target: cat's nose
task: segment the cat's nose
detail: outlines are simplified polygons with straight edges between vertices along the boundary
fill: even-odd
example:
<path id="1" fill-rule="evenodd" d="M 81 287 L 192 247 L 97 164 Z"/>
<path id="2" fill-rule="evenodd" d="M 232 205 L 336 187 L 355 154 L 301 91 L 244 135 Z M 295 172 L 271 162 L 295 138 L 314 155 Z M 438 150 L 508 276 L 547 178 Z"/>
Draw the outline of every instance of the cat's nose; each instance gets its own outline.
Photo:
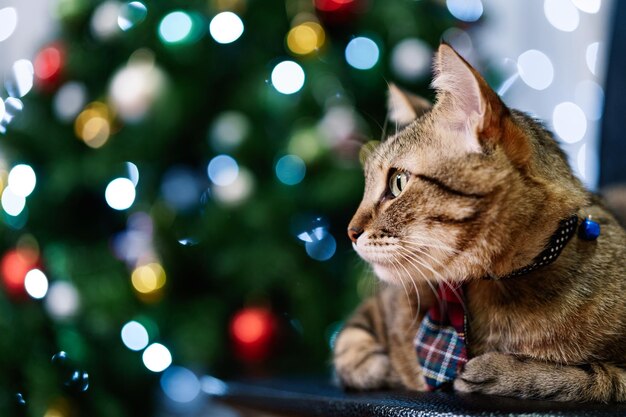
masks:
<path id="1" fill-rule="evenodd" d="M 348 235 L 352 242 L 356 243 L 356 242 L 358 238 L 363 232 L 364 230 L 361 228 L 350 227 L 349 229 L 348 227 Z"/>

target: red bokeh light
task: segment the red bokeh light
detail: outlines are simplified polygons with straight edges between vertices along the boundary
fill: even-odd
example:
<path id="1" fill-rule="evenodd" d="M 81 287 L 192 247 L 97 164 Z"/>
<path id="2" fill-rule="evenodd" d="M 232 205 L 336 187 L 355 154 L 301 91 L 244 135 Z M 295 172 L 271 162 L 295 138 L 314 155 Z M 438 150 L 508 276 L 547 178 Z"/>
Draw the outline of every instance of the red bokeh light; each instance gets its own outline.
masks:
<path id="1" fill-rule="evenodd" d="M 55 84 L 58 80 L 60 76 L 64 61 L 64 50 L 58 45 L 51 45 L 41 50 L 34 59 L 34 68 L 35 74 L 41 85 L 48 86 Z"/>
<path id="2" fill-rule="evenodd" d="M 268 355 L 276 332 L 276 324 L 275 319 L 271 312 L 262 308 L 246 308 L 237 313 L 231 321 L 230 330 L 238 356 L 244 361 L 255 362 L 265 359 Z"/>
<path id="3" fill-rule="evenodd" d="M 37 265 L 37 255 L 33 251 L 27 250 L 12 250 L 5 253 L 0 262 L 0 271 L 3 283 L 8 294 L 14 297 L 19 297 L 25 295 L 24 281 L 27 273 Z"/>

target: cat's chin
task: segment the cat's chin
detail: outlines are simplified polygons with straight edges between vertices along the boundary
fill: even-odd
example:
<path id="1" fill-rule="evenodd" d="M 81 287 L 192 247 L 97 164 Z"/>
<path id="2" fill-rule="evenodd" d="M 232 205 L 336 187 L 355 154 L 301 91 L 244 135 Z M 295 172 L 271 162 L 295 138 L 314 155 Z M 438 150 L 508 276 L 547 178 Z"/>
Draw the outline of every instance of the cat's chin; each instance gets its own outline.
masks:
<path id="1" fill-rule="evenodd" d="M 397 283 L 398 279 L 397 274 L 383 265 L 377 264 L 371 264 L 371 265 L 376 276 L 382 281 L 393 283 Z"/>

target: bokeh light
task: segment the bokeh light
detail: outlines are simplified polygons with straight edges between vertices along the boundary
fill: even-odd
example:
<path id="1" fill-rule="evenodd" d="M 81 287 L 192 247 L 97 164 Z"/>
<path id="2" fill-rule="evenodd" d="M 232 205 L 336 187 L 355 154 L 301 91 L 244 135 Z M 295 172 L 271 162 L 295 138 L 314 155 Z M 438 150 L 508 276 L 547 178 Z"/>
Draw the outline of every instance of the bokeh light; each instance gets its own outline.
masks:
<path id="1" fill-rule="evenodd" d="M 286 95 L 293 94 L 301 90 L 304 85 L 305 79 L 305 75 L 304 71 L 300 65 L 293 61 L 283 61 L 275 66 L 271 73 L 271 82 L 275 89 L 279 92 Z"/>
<path id="2" fill-rule="evenodd" d="M 287 35 L 287 45 L 290 51 L 296 54 L 301 55 L 309 54 L 318 50 L 322 47 L 325 41 L 325 34 L 324 30 L 320 24 L 316 22 L 305 22 L 292 28 Z"/>
<path id="3" fill-rule="evenodd" d="M 34 72 L 38 79 L 47 82 L 53 81 L 60 73 L 63 62 L 63 54 L 60 48 L 56 46 L 50 46 L 41 50 L 37 55 L 34 62 Z"/>
<path id="4" fill-rule="evenodd" d="M 197 397 L 200 392 L 200 382 L 195 374 L 188 369 L 176 366 L 171 366 L 163 373 L 160 380 L 160 384 L 166 396 L 175 402 L 186 403 L 193 401 Z"/>
<path id="5" fill-rule="evenodd" d="M 18 164 L 11 169 L 8 176 L 8 187 L 16 196 L 27 197 L 32 193 L 36 185 L 36 175 L 33 169 L 29 165 L 23 164 Z"/>
<path id="6" fill-rule="evenodd" d="M 222 152 L 226 152 L 231 151 L 238 147 L 245 139 L 248 135 L 251 129 L 251 124 L 247 117 L 242 113 L 235 111 L 227 111 L 218 115 L 213 121 L 209 130 L 209 139 L 213 148 L 217 151 Z"/>
<path id="7" fill-rule="evenodd" d="M 176 166 L 169 169 L 165 173 L 161 185 L 161 193 L 166 202 L 173 208 L 177 210 L 184 211 L 192 209 L 198 205 L 200 201 L 200 186 L 198 178 L 193 170 L 184 166 Z"/>
<path id="8" fill-rule="evenodd" d="M 219 379 L 209 375 L 205 375 L 200 378 L 201 389 L 205 393 L 209 395 L 222 395 L 227 392 L 228 386 L 225 382 Z"/>
<path id="9" fill-rule="evenodd" d="M 538 90 L 543 90 L 550 86 L 554 77 L 554 69 L 551 61 L 543 52 L 536 50 L 527 50 L 518 57 L 517 64 L 519 75 L 526 84 L 532 88 Z"/>
<path id="10" fill-rule="evenodd" d="M 571 32 L 577 29 L 579 24 L 579 12 L 572 2 L 572 0 L 544 0 L 544 13 L 550 24 L 560 31 Z"/>
<path id="11" fill-rule="evenodd" d="M 74 119 L 84 106 L 87 100 L 87 90 L 83 83 L 76 82 L 68 82 L 61 87 L 54 96 L 53 107 L 56 116 L 60 121 L 68 122 Z"/>
<path id="12" fill-rule="evenodd" d="M 465 22 L 475 22 L 482 16 L 483 12 L 483 5 L 481 0 L 446 0 L 446 5 L 450 13 L 456 18 Z"/>
<path id="13" fill-rule="evenodd" d="M 128 177 L 131 181 L 136 188 L 139 182 L 139 171 L 137 165 L 132 162 L 128 161 L 124 163 L 127 171 Z"/>
<path id="14" fill-rule="evenodd" d="M 602 117 L 604 102 L 604 92 L 601 86 L 597 82 L 590 80 L 584 80 L 577 84 L 575 91 L 575 101 L 582 109 L 589 120 L 598 120 Z"/>
<path id="15" fill-rule="evenodd" d="M 8 293 L 14 295 L 19 295 L 24 293 L 24 281 L 27 273 L 36 265 L 38 258 L 35 252 L 28 250 L 10 250 L 4 254 L 0 263 L 0 272 L 1 272 L 4 285 Z"/>
<path id="16" fill-rule="evenodd" d="M 306 171 L 306 166 L 303 160 L 299 157 L 295 155 L 285 155 L 278 160 L 275 166 L 275 173 L 280 182 L 286 185 L 295 185 L 300 183 L 304 179 Z"/>
<path id="17" fill-rule="evenodd" d="M 559 104 L 554 108 L 552 120 L 554 129 L 555 131 L 561 139 L 568 143 L 575 143 L 581 140 L 585 135 L 587 128 L 587 120 L 583 111 L 579 106 L 571 102 L 564 102 Z"/>
<path id="18" fill-rule="evenodd" d="M 34 72 L 34 68 L 32 62 L 26 59 L 20 59 L 13 64 L 4 84 L 7 92 L 11 97 L 20 98 L 27 94 L 33 88 Z"/>
<path id="19" fill-rule="evenodd" d="M 4 109 L 4 114 L 0 120 L 0 129 L 6 129 L 6 125 L 12 122 L 12 120 L 22 112 L 23 108 L 23 104 L 21 100 L 17 98 L 12 97 L 8 97 L 3 103 L 0 99 L 1 104 L 0 107 L 0 114 Z M 0 133 L 4 133 L 2 130 Z"/>
<path id="20" fill-rule="evenodd" d="M 345 50 L 345 58 L 349 65 L 360 70 L 367 70 L 373 68 L 376 64 L 378 62 L 380 53 L 378 45 L 371 39 L 366 37 L 356 37 L 349 42 Z"/>
<path id="21" fill-rule="evenodd" d="M 597 61 L 600 44 L 599 42 L 593 42 L 587 46 L 585 55 L 586 63 L 588 68 L 592 74 L 597 75 Z"/>
<path id="22" fill-rule="evenodd" d="M 576 170 L 581 179 L 586 180 L 586 174 L 587 166 L 586 168 L 587 156 L 587 144 L 583 143 L 578 152 L 576 159 Z"/>
<path id="23" fill-rule="evenodd" d="M 420 39 L 414 38 L 409 38 L 401 41 L 393 48 L 391 55 L 391 68 L 398 77 L 404 80 L 413 81 L 418 79 L 430 73 L 431 63 L 432 51 L 429 45 Z"/>
<path id="24" fill-rule="evenodd" d="M 0 100 L 0 120 L 1 122 L 4 118 L 5 113 L 6 109 L 5 110 L 5 105 L 4 101 L 1 100 L 1 97 Z M 2 133 L 4 133 L 3 131 Z"/>
<path id="25" fill-rule="evenodd" d="M 162 266 L 158 263 L 150 263 L 146 265 L 139 266 L 132 272 L 131 279 L 132 284 L 136 291 L 143 294 L 146 294 L 154 292 L 162 288 L 166 282 L 166 273 Z"/>
<path id="26" fill-rule="evenodd" d="M 18 20 L 18 15 L 16 9 L 12 7 L 7 7 L 0 9 L 0 42 L 4 41 L 10 37 L 16 29 Z"/>
<path id="27" fill-rule="evenodd" d="M 153 343 L 144 350 L 142 358 L 145 367 L 149 370 L 156 373 L 161 372 L 168 368 L 172 362 L 172 357 L 170 351 L 163 345 L 159 343 Z"/>
<path id="28" fill-rule="evenodd" d="M 329 233 L 326 231 L 320 239 L 313 239 L 309 242 L 305 242 L 305 249 L 307 254 L 313 259 L 319 261 L 324 261 L 328 260 L 333 257 L 336 251 L 337 244 L 335 238 Z"/>
<path id="29" fill-rule="evenodd" d="M 246 361 L 254 362 L 265 358 L 269 351 L 275 331 L 275 323 L 274 318 L 271 312 L 264 308 L 246 308 L 236 313 L 230 324 L 230 331 L 234 341 L 234 346 L 239 357 Z"/>
<path id="30" fill-rule="evenodd" d="M 139 351 L 144 349 L 148 345 L 149 341 L 149 336 L 148 332 L 144 326 L 140 323 L 136 321 L 130 321 L 125 324 L 122 328 L 121 333 L 121 338 L 124 345 L 129 349 L 135 351 Z"/>
<path id="31" fill-rule="evenodd" d="M 314 127 L 307 127 L 294 131 L 289 140 L 287 151 L 291 154 L 296 155 L 306 162 L 312 162 L 319 156 L 320 156 L 323 150 L 323 140 L 318 130 Z"/>
<path id="32" fill-rule="evenodd" d="M 37 269 L 32 269 L 26 274 L 24 282 L 25 290 L 32 298 L 36 299 L 40 299 L 44 298 L 48 290 L 48 280 L 45 274 L 41 270 Z"/>
<path id="33" fill-rule="evenodd" d="M 94 11 L 92 15 L 90 24 L 91 26 L 91 31 L 95 38 L 102 40 L 107 40 L 112 38 L 116 35 L 120 33 L 120 29 L 117 23 L 117 19 L 119 14 L 120 6 L 119 2 L 115 0 L 109 0 L 99 4 Z"/>
<path id="34" fill-rule="evenodd" d="M 586 13 L 595 14 L 600 10 L 601 6 L 601 0 L 572 0 L 572 3 L 580 10 Z"/>
<path id="35" fill-rule="evenodd" d="M 237 178 L 239 173 L 239 167 L 235 159 L 227 155 L 218 155 L 209 162 L 207 170 L 209 179 L 216 185 L 224 187 L 233 184 Z"/>
<path id="36" fill-rule="evenodd" d="M 471 38 L 469 34 L 465 31 L 455 27 L 453 27 L 446 30 L 442 35 L 442 40 L 443 40 L 454 48 L 461 56 L 466 57 L 470 56 L 473 50 L 473 43 Z"/>
<path id="37" fill-rule="evenodd" d="M 162 70 L 154 63 L 154 57 L 152 53 L 146 50 L 139 50 L 132 56 L 127 65 L 120 68 L 113 76 L 108 90 L 110 102 L 124 121 L 131 123 L 141 121 L 152 107 L 157 98 L 161 95 L 166 84 L 166 77 Z"/>
<path id="38" fill-rule="evenodd" d="M 217 14 L 211 21 L 209 27 L 210 34 L 215 41 L 221 44 L 228 44 L 237 40 L 244 33 L 244 26 L 242 20 L 234 13 L 228 11 Z"/>
<path id="39" fill-rule="evenodd" d="M 117 19 L 117 24 L 120 29 L 126 32 L 140 23 L 146 18 L 147 14 L 147 10 L 146 6 L 142 3 L 138 1 L 133 1 L 124 4 L 120 7 L 119 12 Z"/>
<path id="40" fill-rule="evenodd" d="M 78 292 L 74 285 L 65 281 L 56 281 L 51 284 L 45 300 L 45 307 L 49 314 L 56 319 L 64 319 L 72 317 L 76 314 L 80 306 L 80 297 Z"/>
<path id="41" fill-rule="evenodd" d="M 255 182 L 252 173 L 247 169 L 243 167 L 240 167 L 238 175 L 234 182 L 227 186 L 217 186 L 212 189 L 212 193 L 215 199 L 220 202 L 229 205 L 236 205 L 245 201 L 251 194 L 254 188 Z"/>
<path id="42" fill-rule="evenodd" d="M 178 10 L 170 13 L 163 17 L 159 25 L 158 32 L 160 39 L 166 44 L 174 45 L 181 44 L 188 44 L 196 41 L 202 35 L 203 31 L 202 19 L 197 15 L 183 11 Z"/>
<path id="43" fill-rule="evenodd" d="M 26 202 L 25 197 L 15 194 L 11 189 L 7 187 L 3 192 L 0 200 L 3 210 L 9 215 L 14 217 L 19 215 L 24 210 Z"/>
<path id="44" fill-rule="evenodd" d="M 86 106 L 84 110 L 78 115 L 74 123 L 74 130 L 77 137 L 83 140 L 86 145 L 96 149 L 102 147 L 109 139 L 111 131 L 111 122 L 112 116 L 110 110 L 106 104 L 99 102 L 93 102 Z"/>
<path id="45" fill-rule="evenodd" d="M 136 194 L 135 188 L 133 182 L 127 178 L 116 178 L 107 185 L 105 192 L 105 198 L 108 205 L 115 210 L 125 210 L 131 207 L 135 200 Z"/>

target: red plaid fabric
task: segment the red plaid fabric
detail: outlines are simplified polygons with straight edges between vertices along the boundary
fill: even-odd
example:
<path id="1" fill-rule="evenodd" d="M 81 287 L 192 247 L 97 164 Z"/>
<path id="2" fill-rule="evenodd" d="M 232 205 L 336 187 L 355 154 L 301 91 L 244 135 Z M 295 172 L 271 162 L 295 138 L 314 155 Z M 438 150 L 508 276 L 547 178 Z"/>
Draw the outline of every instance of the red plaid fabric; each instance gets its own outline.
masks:
<path id="1" fill-rule="evenodd" d="M 468 360 L 468 356 L 465 341 L 466 337 L 465 332 L 466 317 L 462 296 L 463 291 L 461 287 L 455 288 L 443 283 L 439 285 L 437 302 L 429 310 L 422 321 L 414 341 L 416 351 L 429 391 L 439 389 L 451 383 L 461 371 Z"/>

